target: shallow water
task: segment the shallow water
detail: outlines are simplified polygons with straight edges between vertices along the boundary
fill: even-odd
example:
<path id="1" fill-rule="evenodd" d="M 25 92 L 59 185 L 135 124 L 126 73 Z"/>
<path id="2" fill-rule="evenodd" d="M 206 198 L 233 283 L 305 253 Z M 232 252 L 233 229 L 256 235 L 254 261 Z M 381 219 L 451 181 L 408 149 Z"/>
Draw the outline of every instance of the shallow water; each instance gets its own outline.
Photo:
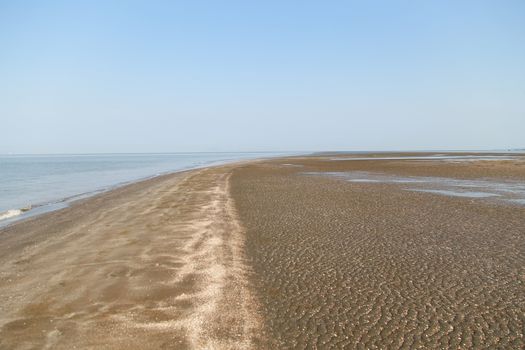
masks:
<path id="1" fill-rule="evenodd" d="M 481 179 L 477 180 L 459 179 L 439 177 L 429 177 L 417 176 L 405 177 L 388 174 L 366 172 L 360 171 L 354 171 L 350 172 L 324 172 L 304 173 L 307 175 L 319 175 L 330 176 L 340 178 L 352 183 L 388 184 L 407 185 L 404 189 L 408 191 L 412 191 L 449 196 L 458 197 L 476 198 L 481 199 L 491 198 L 499 200 L 509 204 L 525 205 L 525 183 L 514 181 L 498 181 Z"/>
<path id="2" fill-rule="evenodd" d="M 432 193 L 436 194 L 440 194 L 448 196 L 460 197 L 477 198 L 485 198 L 490 197 L 499 196 L 498 194 L 483 192 L 475 192 L 467 191 L 463 192 L 447 190 L 442 190 L 420 189 L 410 189 L 411 191 L 422 192 Z"/>
<path id="3" fill-rule="evenodd" d="M 292 167 L 302 167 L 302 165 L 293 164 L 289 163 L 280 164 L 283 166 Z"/>
<path id="4" fill-rule="evenodd" d="M 525 160 L 518 155 L 514 156 L 502 155 L 470 155 L 466 156 L 462 155 L 431 155 L 427 156 L 405 156 L 383 157 L 338 157 L 330 158 L 331 161 L 350 161 L 357 160 L 355 161 L 372 160 L 374 161 L 381 160 L 440 160 L 457 162 L 462 161 L 475 161 L 498 160 L 517 160 L 521 159 Z"/>
<path id="5" fill-rule="evenodd" d="M 352 179 L 347 181 L 354 182 L 358 182 L 369 183 L 380 182 L 379 180 L 369 179 Z"/>
<path id="6" fill-rule="evenodd" d="M 178 153 L 174 154 L 102 154 L 80 155 L 4 155 L 0 156 L 0 220 L 0 226 L 15 220 L 17 216 L 27 216 L 63 207 L 69 202 L 123 184 L 133 181 L 171 172 L 200 167 L 217 163 L 246 159 L 279 155 L 275 153 Z M 24 213 L 20 208 L 32 208 Z"/>

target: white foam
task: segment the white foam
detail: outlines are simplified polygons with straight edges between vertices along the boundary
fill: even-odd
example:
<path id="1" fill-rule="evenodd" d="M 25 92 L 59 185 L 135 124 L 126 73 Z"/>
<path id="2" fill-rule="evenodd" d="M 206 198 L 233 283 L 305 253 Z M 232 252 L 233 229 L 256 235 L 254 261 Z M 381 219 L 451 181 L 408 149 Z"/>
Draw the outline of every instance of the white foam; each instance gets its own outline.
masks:
<path id="1" fill-rule="evenodd" d="M 0 220 L 4 220 L 10 218 L 20 215 L 23 211 L 19 209 L 13 209 L 0 213 Z"/>

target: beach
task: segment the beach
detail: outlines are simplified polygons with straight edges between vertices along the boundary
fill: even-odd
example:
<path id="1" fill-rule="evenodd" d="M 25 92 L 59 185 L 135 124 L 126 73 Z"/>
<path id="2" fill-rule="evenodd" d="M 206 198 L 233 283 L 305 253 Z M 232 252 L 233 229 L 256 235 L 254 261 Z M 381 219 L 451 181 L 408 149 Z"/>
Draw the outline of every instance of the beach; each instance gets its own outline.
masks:
<path id="1" fill-rule="evenodd" d="M 124 349 L 167 348 L 224 349 L 319 348 L 379 349 L 428 348 L 467 349 L 497 348 L 516 349 L 525 347 L 525 222 L 525 158 L 521 154 L 445 153 L 417 153 L 359 154 L 329 153 L 314 155 L 241 162 L 165 175 L 124 186 L 74 203 L 69 207 L 0 228 L 0 349 L 61 349 L 84 348 Z"/>
<path id="2" fill-rule="evenodd" d="M 230 167 L 225 166 L 168 175 L 126 186 L 79 202 L 68 208 L 24 221 L 1 230 L 0 249 L 0 349 L 62 349 L 85 348 L 122 349 L 247 348 L 253 346 L 260 335 L 252 330 L 260 328 L 252 297 L 246 283 L 248 274 L 243 253 L 243 239 L 228 192 Z"/>

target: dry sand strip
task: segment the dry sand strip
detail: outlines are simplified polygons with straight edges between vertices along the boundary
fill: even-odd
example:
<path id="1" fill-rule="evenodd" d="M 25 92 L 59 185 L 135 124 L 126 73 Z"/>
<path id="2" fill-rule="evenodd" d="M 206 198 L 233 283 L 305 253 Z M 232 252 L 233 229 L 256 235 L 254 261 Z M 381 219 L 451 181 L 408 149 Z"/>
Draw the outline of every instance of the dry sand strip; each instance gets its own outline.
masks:
<path id="1" fill-rule="evenodd" d="M 260 302 L 266 329 L 279 348 L 414 349 L 525 349 L 525 207 L 490 198 L 462 198 L 405 190 L 408 184 L 352 182 L 328 175 L 334 172 L 375 172 L 400 176 L 432 176 L 474 179 L 490 177 L 491 181 L 517 181 L 525 184 L 525 161 L 430 162 L 389 160 L 385 161 L 331 161 L 329 156 L 276 160 L 247 165 L 233 170 L 231 187 L 240 218 L 246 230 L 246 249 L 255 273 L 255 292 Z"/>
<path id="2" fill-rule="evenodd" d="M 243 254 L 244 236 L 228 193 L 231 167 L 222 166 L 162 177 L 127 186 L 78 203 L 69 208 L 8 227 L 0 232 L 0 349 L 185 349 L 231 349 L 260 347 L 260 324 L 255 303 L 247 285 L 249 273 Z"/>

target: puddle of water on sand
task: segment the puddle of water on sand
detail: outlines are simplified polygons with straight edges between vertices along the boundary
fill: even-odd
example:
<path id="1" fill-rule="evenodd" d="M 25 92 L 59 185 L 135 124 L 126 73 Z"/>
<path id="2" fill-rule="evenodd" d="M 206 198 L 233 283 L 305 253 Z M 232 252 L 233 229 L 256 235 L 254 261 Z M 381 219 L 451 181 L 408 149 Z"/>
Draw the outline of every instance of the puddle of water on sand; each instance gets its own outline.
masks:
<path id="1" fill-rule="evenodd" d="M 465 156 L 443 155 L 430 155 L 428 156 L 408 156 L 386 157 L 336 157 L 328 159 L 331 161 L 348 161 L 387 160 L 430 160 L 451 161 L 455 162 L 470 161 L 481 161 L 487 160 L 491 161 L 502 160 L 525 160 L 525 159 L 519 156 L 497 156 L 499 155 L 491 156 L 473 155 Z"/>
<path id="2" fill-rule="evenodd" d="M 405 178 L 403 179 L 395 179 L 390 181 L 393 183 L 400 183 L 404 184 L 409 183 L 423 183 L 427 182 L 427 181 L 420 179 Z"/>
<path id="3" fill-rule="evenodd" d="M 490 197 L 501 196 L 498 194 L 491 193 L 485 192 L 472 192 L 470 191 L 462 192 L 447 190 L 441 190 L 421 189 L 406 189 L 410 191 L 420 192 L 424 192 L 444 195 L 457 197 L 480 198 L 485 198 Z"/>
<path id="4" fill-rule="evenodd" d="M 323 172 L 303 173 L 306 175 L 315 175 L 328 176 L 340 178 L 353 183 L 369 183 L 400 184 L 409 185 L 403 190 L 450 196 L 483 199 L 491 198 L 504 201 L 504 202 L 525 205 L 525 183 L 519 182 L 498 182 L 491 180 L 472 180 L 437 177 L 416 177 L 418 176 L 407 177 L 378 173 L 372 173 L 360 171 L 354 172 Z"/>
<path id="5" fill-rule="evenodd" d="M 352 179 L 347 181 L 351 182 L 355 182 L 370 183 L 375 183 L 380 182 L 379 180 L 369 179 Z"/>

